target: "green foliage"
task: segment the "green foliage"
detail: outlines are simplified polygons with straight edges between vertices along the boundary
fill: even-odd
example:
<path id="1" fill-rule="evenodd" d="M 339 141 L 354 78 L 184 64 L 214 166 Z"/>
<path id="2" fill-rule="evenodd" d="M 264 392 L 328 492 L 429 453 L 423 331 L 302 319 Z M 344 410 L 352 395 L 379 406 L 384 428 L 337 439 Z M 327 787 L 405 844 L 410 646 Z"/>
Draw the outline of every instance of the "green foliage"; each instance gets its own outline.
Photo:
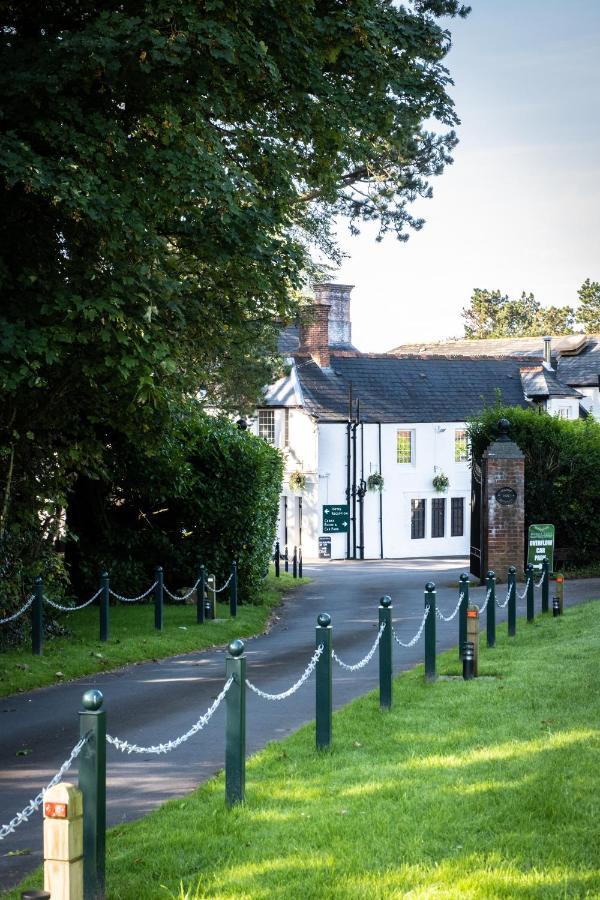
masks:
<path id="1" fill-rule="evenodd" d="M 306 483 L 306 476 L 300 471 L 295 471 L 290 474 L 289 479 L 289 486 L 291 490 L 297 493 L 301 493 L 305 489 Z"/>
<path id="2" fill-rule="evenodd" d="M 489 338 L 535 336 L 570 334 L 574 331 L 575 313 L 572 307 L 542 306 L 532 293 L 527 294 L 523 292 L 519 300 L 512 300 L 498 290 L 475 289 L 471 298 L 470 306 L 463 309 L 462 315 L 464 320 L 465 338 Z"/>
<path id="3" fill-rule="evenodd" d="M 449 478 L 445 473 L 441 472 L 433 476 L 432 482 L 434 489 L 438 492 L 445 492 L 448 488 L 450 483 Z"/>
<path id="4" fill-rule="evenodd" d="M 585 331 L 589 333 L 595 333 L 600 332 L 600 282 L 592 281 L 588 278 L 583 283 L 578 292 L 580 304 L 577 310 L 577 319 L 582 325 Z"/>
<path id="5" fill-rule="evenodd" d="M 384 488 L 384 477 L 378 472 L 374 472 L 368 476 L 367 481 L 367 487 L 369 491 L 378 492 L 382 492 Z"/>
<path id="6" fill-rule="evenodd" d="M 487 445 L 498 436 L 497 422 L 501 417 L 507 418 L 511 422 L 510 436 L 525 454 L 525 513 L 526 525 L 538 523 L 553 523 L 556 529 L 556 547 L 573 548 L 569 558 L 572 563 L 582 565 L 592 562 L 597 558 L 600 545 L 600 521 L 597 511 L 600 506 L 600 425 L 590 417 L 584 420 L 566 420 L 551 416 L 541 411 L 499 405 L 485 410 L 469 424 L 469 430 L 473 457 L 479 461 Z"/>
<path id="7" fill-rule="evenodd" d="M 238 561 L 240 601 L 252 602 L 265 573 L 272 553 L 284 462 L 279 452 L 264 441 L 222 419 L 193 414 L 192 409 L 171 432 L 164 431 L 162 446 L 150 455 L 140 444 L 128 442 L 117 448 L 110 478 L 102 481 L 83 478 L 76 485 L 68 512 L 69 533 L 68 558 L 73 580 L 82 593 L 97 583 L 99 573 L 106 568 L 118 593 L 140 594 L 154 579 L 154 567 L 162 565 L 170 588 L 193 585 L 200 561 L 216 576 L 218 587 L 228 579 L 233 558 Z"/>

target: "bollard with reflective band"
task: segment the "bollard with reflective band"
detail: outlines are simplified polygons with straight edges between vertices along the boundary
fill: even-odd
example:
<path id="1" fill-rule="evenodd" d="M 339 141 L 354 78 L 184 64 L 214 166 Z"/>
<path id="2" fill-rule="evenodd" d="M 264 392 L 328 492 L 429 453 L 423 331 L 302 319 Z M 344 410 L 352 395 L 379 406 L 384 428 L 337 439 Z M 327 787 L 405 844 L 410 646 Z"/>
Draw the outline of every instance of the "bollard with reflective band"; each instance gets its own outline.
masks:
<path id="1" fill-rule="evenodd" d="M 317 617 L 316 642 L 317 649 L 322 643 L 324 649 L 316 664 L 316 746 L 318 750 L 329 748 L 332 738 L 332 634 L 331 617 L 326 613 L 322 613 Z"/>
<path id="2" fill-rule="evenodd" d="M 463 680 L 472 680 L 475 674 L 474 665 L 474 647 L 472 642 L 468 641 L 463 645 Z"/>
<path id="3" fill-rule="evenodd" d="M 303 567 L 302 552 L 302 548 L 300 547 L 298 551 L 298 577 L 301 578 L 303 577 Z"/>
<path id="4" fill-rule="evenodd" d="M 107 572 L 102 572 L 101 577 L 100 614 L 100 641 L 106 642 L 109 638 L 109 613 L 110 595 L 109 576 Z"/>
<path id="5" fill-rule="evenodd" d="M 478 676 L 479 637 L 479 630 L 480 626 L 479 619 L 479 608 L 475 603 L 470 603 L 467 612 L 467 639 L 466 644 L 471 643 L 473 646 L 473 670 L 474 678 Z"/>
<path id="6" fill-rule="evenodd" d="M 91 689 L 83 694 L 82 702 L 84 710 L 79 713 L 80 721 L 80 736 L 89 735 L 81 751 L 79 759 L 79 787 L 83 796 L 83 863 L 84 897 L 88 900 L 105 897 L 105 845 L 106 823 L 106 713 L 102 710 L 103 696 L 99 690 Z"/>
<path id="7" fill-rule="evenodd" d="M 560 606 L 560 601 L 558 596 L 553 596 L 552 607 L 553 617 L 557 617 L 561 615 Z"/>
<path id="8" fill-rule="evenodd" d="M 463 595 L 459 610 L 459 658 L 462 658 L 463 646 L 467 638 L 467 611 L 469 603 L 469 575 L 466 573 L 462 573 L 459 580 L 459 595 Z"/>
<path id="9" fill-rule="evenodd" d="M 525 569 L 526 589 L 526 608 L 527 622 L 530 623 L 534 620 L 534 570 L 532 564 L 528 564 Z"/>
<path id="10" fill-rule="evenodd" d="M 507 624 L 508 630 L 508 636 L 514 637 L 516 634 L 516 569 L 514 566 L 510 566 L 508 572 L 507 586 L 508 594 Z"/>
<path id="11" fill-rule="evenodd" d="M 436 597 L 435 583 L 428 582 L 425 587 L 424 598 L 424 609 L 430 608 L 425 622 L 424 641 L 424 655 L 425 681 L 432 681 L 436 679 Z"/>
<path id="12" fill-rule="evenodd" d="M 197 624 L 203 624 L 205 620 L 205 567 L 201 564 L 198 569 L 196 596 L 196 618 Z"/>
<path id="13" fill-rule="evenodd" d="M 543 578 L 541 588 L 541 608 L 543 613 L 549 611 L 549 562 L 547 558 L 544 558 L 542 562 L 542 574 Z"/>
<path id="14" fill-rule="evenodd" d="M 231 573 L 230 592 L 230 617 L 237 617 L 238 593 L 237 563 L 237 562 L 233 560 Z"/>
<path id="15" fill-rule="evenodd" d="M 494 571 L 490 570 L 487 574 L 487 591 L 489 595 L 486 610 L 486 632 L 487 646 L 491 648 L 495 646 L 496 632 L 496 580 Z"/>
<path id="16" fill-rule="evenodd" d="M 212 574 L 209 574 L 206 580 L 205 617 L 209 620 L 214 620 L 216 616 L 216 576 Z"/>
<path id="17" fill-rule="evenodd" d="M 379 614 L 379 628 L 385 623 L 385 627 L 381 636 L 379 644 L 379 671 L 380 693 L 380 709 L 390 709 L 392 704 L 392 598 L 386 595 L 380 599 Z"/>
<path id="18" fill-rule="evenodd" d="M 246 712 L 246 659 L 244 655 L 244 643 L 240 640 L 234 640 L 228 646 L 228 655 L 226 659 L 226 678 L 233 677 L 233 682 L 226 695 L 226 737 L 225 770 L 226 802 L 229 807 L 244 802 L 245 796 Z"/>
<path id="19" fill-rule="evenodd" d="M 44 856 L 44 887 L 55 900 L 83 900 L 83 807 L 81 791 L 71 784 L 62 782 L 49 789 L 44 795 L 43 812 L 44 817 L 43 830 Z"/>
<path id="20" fill-rule="evenodd" d="M 278 540 L 275 545 L 274 558 L 275 577 L 280 577 L 280 545 Z"/>
<path id="21" fill-rule="evenodd" d="M 556 586 L 560 604 L 560 615 L 564 614 L 563 613 L 564 607 L 564 576 L 558 575 L 556 579 Z"/>
<path id="22" fill-rule="evenodd" d="M 294 547 L 292 565 L 292 570 L 293 578 L 297 578 L 298 573 L 297 566 L 297 548 L 295 545 Z"/>
<path id="23" fill-rule="evenodd" d="M 31 609 L 32 635 L 32 655 L 42 655 L 43 649 L 43 593 L 44 595 L 43 581 L 41 577 L 34 578 L 34 598 Z"/>
<path id="24" fill-rule="evenodd" d="M 164 574 L 162 567 L 158 566 L 155 571 L 155 576 L 156 586 L 154 592 L 154 612 L 155 630 L 162 630 L 163 626 L 163 602 L 164 598 L 163 581 Z"/>

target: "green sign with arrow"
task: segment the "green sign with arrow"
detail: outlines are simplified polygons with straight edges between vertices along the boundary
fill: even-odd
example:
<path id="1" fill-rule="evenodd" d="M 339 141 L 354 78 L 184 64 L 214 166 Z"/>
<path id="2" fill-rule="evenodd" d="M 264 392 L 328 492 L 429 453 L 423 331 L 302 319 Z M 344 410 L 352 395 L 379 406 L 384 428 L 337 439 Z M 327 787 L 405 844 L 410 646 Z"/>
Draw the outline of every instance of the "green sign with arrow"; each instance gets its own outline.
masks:
<path id="1" fill-rule="evenodd" d="M 341 505 L 323 505 L 323 533 L 346 533 L 349 529 L 349 508 L 347 504 Z"/>
<path id="2" fill-rule="evenodd" d="M 533 565 L 535 569 L 541 571 L 543 558 L 546 557 L 549 563 L 549 572 L 553 572 L 553 560 L 555 529 L 553 524 L 534 524 L 529 526 L 528 537 L 528 554 L 527 561 Z"/>

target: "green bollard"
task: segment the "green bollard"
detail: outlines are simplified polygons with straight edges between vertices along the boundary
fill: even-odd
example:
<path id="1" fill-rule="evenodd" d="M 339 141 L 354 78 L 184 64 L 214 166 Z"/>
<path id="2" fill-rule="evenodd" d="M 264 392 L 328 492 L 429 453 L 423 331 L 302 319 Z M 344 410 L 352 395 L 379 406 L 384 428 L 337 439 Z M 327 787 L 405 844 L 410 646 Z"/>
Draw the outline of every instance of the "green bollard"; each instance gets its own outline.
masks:
<path id="1" fill-rule="evenodd" d="M 533 566 L 530 562 L 525 568 L 526 588 L 526 599 L 527 621 L 529 623 L 533 622 L 535 613 L 534 606 L 534 571 Z"/>
<path id="2" fill-rule="evenodd" d="M 89 735 L 79 757 L 79 787 L 83 795 L 83 862 L 84 896 L 85 900 L 94 900 L 105 897 L 105 846 L 106 824 L 106 713 L 102 710 L 103 696 L 99 690 L 92 689 L 85 692 L 82 699 L 84 710 L 79 713 L 80 721 L 80 736 Z"/>
<path id="3" fill-rule="evenodd" d="M 275 544 L 274 557 L 274 563 L 275 577 L 280 578 L 280 545 L 278 540 Z"/>
<path id="4" fill-rule="evenodd" d="M 379 672 L 380 694 L 380 709 L 390 709 L 392 705 L 392 599 L 386 595 L 380 599 L 379 614 L 379 629 L 385 622 L 385 627 L 381 636 L 379 644 Z"/>
<path id="5" fill-rule="evenodd" d="M 466 573 L 462 573 L 459 580 L 459 597 L 462 593 L 463 598 L 461 602 L 458 615 L 459 615 L 459 658 L 462 659 L 464 646 L 467 640 L 467 611 L 469 603 L 469 575 Z"/>
<path id="6" fill-rule="evenodd" d="M 232 564 L 230 588 L 230 617 L 237 617 L 238 591 L 237 568 L 237 562 L 233 560 Z"/>
<path id="7" fill-rule="evenodd" d="M 297 561 L 297 548 L 298 547 L 294 546 L 293 558 L 292 563 L 292 571 L 293 577 L 295 580 L 298 576 Z"/>
<path id="8" fill-rule="evenodd" d="M 226 801 L 228 808 L 245 800 L 245 762 L 246 740 L 246 658 L 244 654 L 244 643 L 240 640 L 234 640 L 228 646 L 228 655 L 226 659 L 226 678 L 233 677 L 233 682 L 226 695 L 226 737 L 225 770 Z"/>
<path id="9" fill-rule="evenodd" d="M 205 618 L 205 609 L 204 605 L 205 593 L 205 566 L 199 565 L 198 572 L 196 594 L 196 620 L 197 624 L 204 624 Z"/>
<path id="10" fill-rule="evenodd" d="M 508 577 L 507 581 L 509 598 L 508 603 L 507 615 L 508 619 L 508 636 L 513 637 L 516 635 L 516 569 L 514 566 L 510 566 L 508 572 Z"/>
<path id="11" fill-rule="evenodd" d="M 424 600 L 424 610 L 429 606 L 429 611 L 425 623 L 424 643 L 425 657 L 425 681 L 433 681 L 437 678 L 436 669 L 436 592 L 435 583 L 429 582 L 425 585 Z"/>
<path id="12" fill-rule="evenodd" d="M 154 613 L 155 629 L 162 631 L 163 625 L 163 580 L 164 576 L 162 567 L 158 566 L 155 571 L 155 577 L 156 585 L 154 593 Z"/>
<path id="13" fill-rule="evenodd" d="M 301 578 L 303 577 L 303 567 L 302 548 L 300 547 L 298 551 L 298 577 Z"/>
<path id="14" fill-rule="evenodd" d="M 490 648 L 495 646 L 496 632 L 496 614 L 495 610 L 496 604 L 495 588 L 496 584 L 495 574 L 491 569 L 487 574 L 487 591 L 489 594 L 486 613 L 486 628 L 487 646 Z"/>
<path id="15" fill-rule="evenodd" d="M 541 606 L 543 614 L 549 612 L 549 560 L 545 557 L 542 562 L 542 575 L 543 577 L 541 589 Z"/>
<path id="16" fill-rule="evenodd" d="M 101 583 L 100 608 L 100 641 L 105 642 L 109 640 L 109 606 L 110 596 L 109 575 L 106 571 L 101 574 Z"/>
<path id="17" fill-rule="evenodd" d="M 31 619 L 32 627 L 32 655 L 42 655 L 43 651 L 43 579 L 39 576 L 34 579 L 34 599 L 32 605 Z"/>
<path id="18" fill-rule="evenodd" d="M 316 664 L 316 744 L 317 750 L 327 749 L 331 746 L 332 734 L 332 634 L 331 617 L 326 613 L 322 613 L 317 617 L 316 642 L 317 649 L 322 643 L 324 649 Z"/>

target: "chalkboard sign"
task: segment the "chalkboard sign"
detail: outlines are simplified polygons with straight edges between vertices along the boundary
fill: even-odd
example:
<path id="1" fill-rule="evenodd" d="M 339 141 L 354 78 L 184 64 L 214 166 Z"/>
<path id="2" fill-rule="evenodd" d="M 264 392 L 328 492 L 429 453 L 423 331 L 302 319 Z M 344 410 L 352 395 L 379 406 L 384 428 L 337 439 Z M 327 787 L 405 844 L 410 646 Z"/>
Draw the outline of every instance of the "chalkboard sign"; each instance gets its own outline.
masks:
<path id="1" fill-rule="evenodd" d="M 331 537 L 327 536 L 319 536 L 319 559 L 331 559 Z"/>

